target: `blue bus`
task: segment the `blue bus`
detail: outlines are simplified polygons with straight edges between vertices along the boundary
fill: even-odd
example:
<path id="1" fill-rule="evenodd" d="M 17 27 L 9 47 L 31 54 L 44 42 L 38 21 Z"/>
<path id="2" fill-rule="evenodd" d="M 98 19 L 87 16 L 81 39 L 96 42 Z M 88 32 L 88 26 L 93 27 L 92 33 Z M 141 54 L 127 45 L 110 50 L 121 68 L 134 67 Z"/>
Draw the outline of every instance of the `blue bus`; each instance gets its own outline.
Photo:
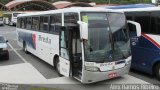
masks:
<path id="1" fill-rule="evenodd" d="M 147 4 L 141 5 L 137 4 L 139 5 L 126 5 L 118 6 L 106 7 L 104 8 L 117 9 L 121 11 L 124 11 L 127 19 L 130 20 L 135 21 L 139 23 L 140 23 L 142 30 L 141 30 L 142 32 L 141 37 L 135 38 L 136 36 L 136 34 L 134 34 L 134 30 L 132 30 L 131 29 L 130 34 L 132 38 L 131 40 L 132 52 L 132 61 L 131 68 L 135 69 L 136 70 L 144 72 L 149 74 L 154 75 L 156 76 L 159 81 L 160 79 L 160 7 L 155 7 L 157 6 Z"/>
<path id="2" fill-rule="evenodd" d="M 128 4 L 130 5 L 125 5 L 111 6 L 103 6 L 103 8 L 112 9 L 131 9 L 140 8 L 153 7 L 157 7 L 155 5 L 151 4 Z"/>

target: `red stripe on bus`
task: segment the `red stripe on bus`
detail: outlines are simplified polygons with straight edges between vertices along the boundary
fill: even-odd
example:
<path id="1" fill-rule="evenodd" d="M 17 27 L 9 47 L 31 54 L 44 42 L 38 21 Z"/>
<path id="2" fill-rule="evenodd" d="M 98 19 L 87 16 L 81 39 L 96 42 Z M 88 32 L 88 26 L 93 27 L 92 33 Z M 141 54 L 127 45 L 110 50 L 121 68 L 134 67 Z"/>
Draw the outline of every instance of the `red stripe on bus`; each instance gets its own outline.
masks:
<path id="1" fill-rule="evenodd" d="M 142 36 L 149 40 L 150 41 L 159 48 L 160 48 L 160 45 L 155 41 L 147 35 L 143 33 L 142 32 Z"/>

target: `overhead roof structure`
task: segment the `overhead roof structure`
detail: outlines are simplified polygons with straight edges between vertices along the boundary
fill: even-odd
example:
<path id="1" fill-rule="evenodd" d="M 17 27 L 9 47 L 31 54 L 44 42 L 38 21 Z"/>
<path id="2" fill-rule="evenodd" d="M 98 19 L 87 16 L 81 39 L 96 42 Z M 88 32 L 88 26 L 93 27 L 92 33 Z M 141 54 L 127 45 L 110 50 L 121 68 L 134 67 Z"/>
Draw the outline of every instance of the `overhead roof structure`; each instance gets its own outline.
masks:
<path id="1" fill-rule="evenodd" d="M 72 7 L 93 7 L 93 6 L 87 3 L 79 2 L 71 3 L 73 2 L 62 1 L 57 2 L 53 3 L 54 6 L 59 9 L 63 8 Z"/>
<path id="2" fill-rule="evenodd" d="M 10 2 L 5 5 L 8 9 L 8 10 L 13 11 L 43 11 L 56 9 L 57 8 L 53 6 L 52 3 L 50 3 L 44 0 L 14 0 Z"/>
<path id="3" fill-rule="evenodd" d="M 5 7 L 6 6 L 1 3 L 0 4 L 0 12 L 1 10 L 4 11 L 8 9 Z"/>
<path id="4" fill-rule="evenodd" d="M 70 3 L 72 2 L 66 1 L 56 1 L 58 2 L 54 2 L 53 5 L 64 4 Z"/>

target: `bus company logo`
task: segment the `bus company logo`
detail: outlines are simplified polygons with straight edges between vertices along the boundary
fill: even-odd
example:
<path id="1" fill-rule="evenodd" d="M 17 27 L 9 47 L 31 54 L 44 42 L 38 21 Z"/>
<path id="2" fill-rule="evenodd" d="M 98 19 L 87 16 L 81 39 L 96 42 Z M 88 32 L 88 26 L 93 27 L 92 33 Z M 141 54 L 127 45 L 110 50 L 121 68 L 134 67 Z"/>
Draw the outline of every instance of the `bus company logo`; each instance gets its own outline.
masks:
<path id="1" fill-rule="evenodd" d="M 36 34 L 32 34 L 32 38 L 34 46 L 35 50 L 36 48 Z"/>
<path id="2" fill-rule="evenodd" d="M 45 42 L 46 43 L 51 44 L 51 39 L 47 38 L 49 37 L 44 37 L 41 35 L 39 35 L 39 41 Z"/>
<path id="3" fill-rule="evenodd" d="M 112 65 L 114 65 L 114 63 L 112 62 L 108 62 L 110 63 L 104 63 L 100 64 L 100 67 Z"/>

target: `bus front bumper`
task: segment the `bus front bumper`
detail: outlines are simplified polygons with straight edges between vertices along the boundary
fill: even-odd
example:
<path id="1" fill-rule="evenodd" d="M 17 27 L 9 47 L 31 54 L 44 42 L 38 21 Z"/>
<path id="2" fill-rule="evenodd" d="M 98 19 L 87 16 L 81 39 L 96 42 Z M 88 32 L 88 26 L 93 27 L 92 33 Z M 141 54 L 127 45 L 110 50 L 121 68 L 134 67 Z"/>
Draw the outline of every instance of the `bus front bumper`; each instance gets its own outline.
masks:
<path id="1" fill-rule="evenodd" d="M 110 71 L 102 72 L 96 72 L 88 71 L 84 70 L 84 71 L 81 82 L 84 83 L 91 83 L 105 80 L 109 79 L 113 79 L 112 78 L 108 76 L 111 74 L 115 74 L 116 72 L 116 77 L 112 77 L 114 78 L 118 77 L 123 76 L 129 73 L 130 68 L 131 64 L 126 65 L 125 67 L 118 69 Z"/>

